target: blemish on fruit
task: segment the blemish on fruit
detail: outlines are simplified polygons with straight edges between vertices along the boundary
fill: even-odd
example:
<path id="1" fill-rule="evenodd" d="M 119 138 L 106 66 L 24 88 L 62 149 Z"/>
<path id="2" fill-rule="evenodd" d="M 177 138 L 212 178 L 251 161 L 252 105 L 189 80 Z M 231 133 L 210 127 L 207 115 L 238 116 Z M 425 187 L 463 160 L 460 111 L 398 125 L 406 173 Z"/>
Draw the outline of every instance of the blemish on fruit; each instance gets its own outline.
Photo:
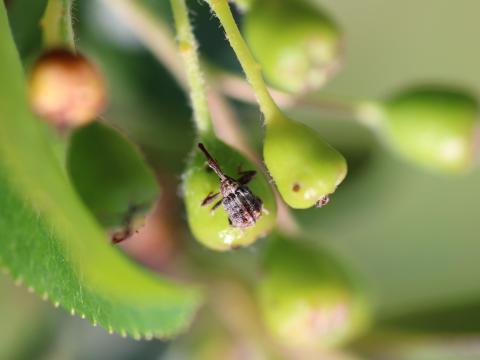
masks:
<path id="1" fill-rule="evenodd" d="M 298 183 L 294 183 L 292 187 L 292 190 L 295 192 L 299 192 L 301 188 L 300 184 Z"/>
<path id="2" fill-rule="evenodd" d="M 328 195 L 326 195 L 324 196 L 318 200 L 315 206 L 318 208 L 321 208 L 328 204 L 330 201 L 330 199 Z"/>

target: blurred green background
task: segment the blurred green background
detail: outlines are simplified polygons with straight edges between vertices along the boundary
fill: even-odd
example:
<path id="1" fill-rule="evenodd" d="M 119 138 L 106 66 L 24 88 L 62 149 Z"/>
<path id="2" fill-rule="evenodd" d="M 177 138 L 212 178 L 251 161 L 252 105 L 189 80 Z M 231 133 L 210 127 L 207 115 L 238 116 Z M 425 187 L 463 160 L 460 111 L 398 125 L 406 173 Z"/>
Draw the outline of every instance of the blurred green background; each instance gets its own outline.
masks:
<path id="1" fill-rule="evenodd" d="M 359 346 L 366 358 L 393 359 L 480 359 L 480 260 L 480 169 L 464 176 L 449 176 L 430 173 L 404 162 L 383 147 L 369 131 L 348 119 L 332 119 L 329 115 L 303 110 L 292 110 L 301 121 L 318 130 L 348 158 L 351 170 L 346 182 L 338 189 L 327 208 L 293 212 L 308 239 L 326 247 L 361 277 L 373 302 L 378 325 L 373 331 L 380 338 L 389 334 L 384 328 L 402 329 L 405 336 L 424 333 L 444 336 L 460 332 L 464 335 L 448 346 L 440 339 L 396 343 L 386 354 L 374 346 Z M 407 0 L 394 2 L 378 0 L 353 1 L 311 0 L 325 9 L 338 21 L 345 33 L 345 55 L 343 68 L 319 93 L 356 99 L 381 99 L 406 86 L 424 82 L 438 82 L 465 87 L 478 94 L 480 90 L 480 47 L 476 45 L 480 31 L 480 2 L 472 0 Z M 97 1 L 76 1 L 74 10 L 79 48 L 94 58 L 106 73 L 112 102 L 104 119 L 122 130 L 144 149 L 150 163 L 159 172 L 169 173 L 174 183 L 178 180 L 194 139 L 187 100 L 170 75 L 136 39 L 128 29 Z M 0 359 L 131 359 L 182 358 L 165 352 L 169 344 L 160 341 L 138 342 L 118 337 L 52 308 L 22 288 L 14 288 L 9 279 L 2 276 L 0 287 Z M 212 63 L 240 73 L 238 66 L 221 30 L 204 2 L 190 1 L 201 53 Z M 26 65 L 30 64 L 39 51 L 38 17 L 42 10 L 42 1 L 10 0 L 9 13 L 16 40 Z M 251 136 L 252 145 L 260 149 L 260 127 L 257 107 L 233 102 L 240 115 L 241 125 Z M 153 10 L 169 18 L 168 1 L 147 1 Z M 214 254 L 221 259 L 230 255 Z"/>

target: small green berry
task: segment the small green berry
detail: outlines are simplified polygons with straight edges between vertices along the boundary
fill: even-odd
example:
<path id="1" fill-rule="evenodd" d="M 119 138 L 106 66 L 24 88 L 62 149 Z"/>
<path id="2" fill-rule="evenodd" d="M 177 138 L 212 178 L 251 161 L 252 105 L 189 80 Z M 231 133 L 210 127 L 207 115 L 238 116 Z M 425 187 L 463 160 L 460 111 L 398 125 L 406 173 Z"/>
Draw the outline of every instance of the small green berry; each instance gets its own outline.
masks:
<path id="1" fill-rule="evenodd" d="M 442 87 L 420 87 L 405 91 L 386 101 L 384 105 L 384 121 L 380 125 L 380 132 L 388 144 L 396 151 L 410 161 L 423 167 L 445 172 L 462 172 L 472 168 L 475 158 L 475 139 L 480 127 L 478 102 L 471 95 L 453 89 Z"/>
<path id="2" fill-rule="evenodd" d="M 247 41 L 254 55 L 261 65 L 267 80 L 280 89 L 295 93 L 316 89 L 323 85 L 332 74 L 338 69 L 341 52 L 341 37 L 338 27 L 328 16 L 300 1 L 282 0 L 264 0 L 255 2 L 245 17 L 243 30 Z"/>
<path id="3" fill-rule="evenodd" d="M 190 228 L 195 238 L 204 245 L 214 250 L 223 251 L 242 246 L 247 246 L 253 243 L 260 237 L 267 235 L 274 225 L 276 218 L 276 208 L 275 199 L 271 188 L 260 169 L 242 155 L 217 139 L 201 139 L 205 147 L 216 160 L 224 173 L 233 178 L 239 178 L 241 171 L 255 170 L 257 174 L 247 186 L 263 203 L 263 211 L 256 223 L 252 226 L 244 228 L 235 227 L 229 224 L 228 215 L 222 205 L 212 211 L 215 202 L 221 200 L 221 193 L 211 204 L 203 205 L 208 194 L 214 194 L 220 191 L 220 181 L 218 176 L 208 167 L 205 155 L 195 147 L 194 153 L 183 176 L 183 191 Z"/>
<path id="4" fill-rule="evenodd" d="M 291 207 L 300 209 L 324 205 L 328 200 L 328 196 L 333 193 L 346 176 L 347 172 L 347 166 L 345 158 L 336 150 L 322 139 L 316 132 L 304 125 L 293 121 L 280 115 L 276 117 L 267 123 L 264 145 L 264 160 L 270 173 L 276 184 L 279 192 L 286 203 Z"/>
<path id="5" fill-rule="evenodd" d="M 74 131 L 70 139 L 67 157 L 67 171 L 74 186 L 82 200 L 101 224 L 112 232 L 114 242 L 118 242 L 130 236 L 143 225 L 147 213 L 159 196 L 160 190 L 154 173 L 148 166 L 139 151 L 129 140 L 116 130 L 98 122 L 95 122 Z"/>
<path id="6" fill-rule="evenodd" d="M 306 350 L 330 348 L 341 345 L 359 335 L 368 325 L 370 318 L 366 299 L 350 275 L 335 261 L 328 255 L 313 247 L 301 243 L 297 240 L 290 240 L 276 236 L 265 254 L 263 270 L 263 276 L 259 284 L 258 292 L 261 314 L 268 331 L 274 339 L 287 347 Z"/>

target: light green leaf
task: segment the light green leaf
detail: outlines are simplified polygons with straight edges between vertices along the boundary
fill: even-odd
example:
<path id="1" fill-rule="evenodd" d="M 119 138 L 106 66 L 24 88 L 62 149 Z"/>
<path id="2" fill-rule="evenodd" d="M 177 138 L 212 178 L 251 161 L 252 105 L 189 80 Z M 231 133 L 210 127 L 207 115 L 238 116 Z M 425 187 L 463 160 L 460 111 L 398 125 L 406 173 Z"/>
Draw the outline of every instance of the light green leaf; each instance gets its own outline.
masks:
<path id="1" fill-rule="evenodd" d="M 101 229 L 82 204 L 55 157 L 41 124 L 28 110 L 24 78 L 20 62 L 10 31 L 4 6 L 0 5 L 0 249 L 0 265 L 8 270 L 14 278 L 20 279 L 37 293 L 49 298 L 69 311 L 77 313 L 110 330 L 136 337 L 170 336 L 185 328 L 190 321 L 199 301 L 198 291 L 157 277 L 130 262 L 109 244 Z"/>

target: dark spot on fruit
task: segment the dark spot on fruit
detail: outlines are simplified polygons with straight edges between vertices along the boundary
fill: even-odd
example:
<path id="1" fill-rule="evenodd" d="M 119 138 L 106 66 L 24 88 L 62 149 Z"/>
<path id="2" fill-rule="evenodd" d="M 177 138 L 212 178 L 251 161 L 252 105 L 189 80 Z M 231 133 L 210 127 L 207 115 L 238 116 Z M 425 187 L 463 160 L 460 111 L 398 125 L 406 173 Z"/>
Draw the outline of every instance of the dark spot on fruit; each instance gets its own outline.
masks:
<path id="1" fill-rule="evenodd" d="M 300 191 L 300 187 L 301 188 L 299 184 L 297 183 L 295 183 L 292 188 L 293 191 L 296 192 Z"/>

